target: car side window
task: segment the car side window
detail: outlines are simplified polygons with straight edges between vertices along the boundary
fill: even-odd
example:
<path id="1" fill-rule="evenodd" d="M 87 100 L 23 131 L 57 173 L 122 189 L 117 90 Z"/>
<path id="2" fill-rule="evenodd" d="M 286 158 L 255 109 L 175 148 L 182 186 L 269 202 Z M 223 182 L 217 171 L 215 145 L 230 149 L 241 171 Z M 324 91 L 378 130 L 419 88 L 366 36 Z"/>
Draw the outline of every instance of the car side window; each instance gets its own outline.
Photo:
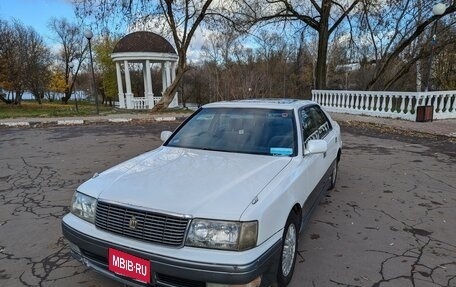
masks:
<path id="1" fill-rule="evenodd" d="M 309 139 L 314 139 L 316 134 L 315 132 L 316 130 L 316 125 L 313 118 L 311 117 L 309 109 L 302 109 L 300 112 L 300 116 L 302 132 L 303 142 L 305 145 Z"/>
<path id="2" fill-rule="evenodd" d="M 318 128 L 319 139 L 323 139 L 330 131 L 331 130 L 331 126 L 327 118 L 321 109 L 317 106 L 314 106 L 310 108 L 312 115 L 314 118 L 317 124 Z"/>
<path id="3" fill-rule="evenodd" d="M 331 126 L 327 118 L 324 114 L 322 110 L 317 106 L 313 106 L 304 108 L 300 112 L 300 116 L 302 131 L 304 145 L 310 140 L 313 139 L 322 139 L 331 131 Z"/>

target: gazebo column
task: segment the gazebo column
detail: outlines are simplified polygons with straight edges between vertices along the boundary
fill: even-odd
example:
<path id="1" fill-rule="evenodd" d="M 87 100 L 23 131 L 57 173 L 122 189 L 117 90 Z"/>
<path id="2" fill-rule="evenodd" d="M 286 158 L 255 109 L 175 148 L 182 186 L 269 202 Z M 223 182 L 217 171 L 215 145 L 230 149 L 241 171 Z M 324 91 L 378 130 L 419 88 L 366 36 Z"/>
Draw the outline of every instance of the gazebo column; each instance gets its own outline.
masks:
<path id="1" fill-rule="evenodd" d="M 171 69 L 170 62 L 164 62 L 166 63 L 162 63 L 162 83 L 163 81 L 162 94 L 171 84 Z"/>
<path id="2" fill-rule="evenodd" d="M 171 65 L 171 81 L 174 81 L 176 77 L 176 68 L 177 64 L 176 62 L 172 62 Z"/>
<path id="3" fill-rule="evenodd" d="M 125 69 L 125 73 L 126 87 L 127 91 L 125 95 L 126 97 L 126 108 L 129 109 L 134 109 L 132 101 L 133 100 L 133 96 L 131 88 L 131 84 L 129 67 L 128 62 L 126 59 L 124 62 Z"/>
<path id="4" fill-rule="evenodd" d="M 163 94 L 166 89 L 166 81 L 167 83 L 166 77 L 166 73 L 165 69 L 166 71 L 165 63 L 161 63 L 162 80 L 162 96 Z"/>
<path id="5" fill-rule="evenodd" d="M 146 71 L 146 61 L 143 61 L 142 64 L 143 81 L 144 87 L 144 97 L 147 98 L 148 90 L 147 80 Z"/>
<path id="6" fill-rule="evenodd" d="M 166 62 L 165 64 L 166 76 L 166 88 L 168 88 L 171 84 L 171 64 L 170 62 Z"/>
<path id="7" fill-rule="evenodd" d="M 171 77 L 170 75 L 171 80 L 170 84 L 171 86 L 171 82 L 175 80 L 176 76 L 176 70 L 177 62 L 171 62 L 171 66 L 170 71 Z M 177 107 L 178 105 L 178 93 L 176 92 L 172 101 L 169 106 L 170 107 Z"/>
<path id="8" fill-rule="evenodd" d="M 152 83 L 151 73 L 150 64 L 150 60 L 146 60 L 145 63 L 145 87 L 146 85 L 145 91 L 146 95 L 145 95 L 148 101 L 148 108 L 151 109 L 154 107 L 154 101 Z"/>
<path id="9" fill-rule="evenodd" d="M 125 98 L 123 90 L 123 85 L 122 81 L 121 70 L 119 62 L 116 62 L 116 71 L 117 79 L 118 91 L 119 107 L 121 108 L 125 108 Z"/>

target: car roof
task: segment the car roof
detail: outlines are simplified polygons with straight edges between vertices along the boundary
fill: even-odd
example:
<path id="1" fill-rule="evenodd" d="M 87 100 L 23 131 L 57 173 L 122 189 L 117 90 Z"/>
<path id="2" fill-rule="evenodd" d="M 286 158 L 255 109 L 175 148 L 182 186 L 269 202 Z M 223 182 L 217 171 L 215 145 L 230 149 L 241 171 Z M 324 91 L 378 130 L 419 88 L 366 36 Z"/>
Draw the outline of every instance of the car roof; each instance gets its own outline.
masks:
<path id="1" fill-rule="evenodd" d="M 278 98 L 276 99 L 272 98 L 270 99 L 250 99 L 242 100 L 226 101 L 216 102 L 204 105 L 203 108 L 218 108 L 222 107 L 229 108 L 254 108 L 277 109 L 297 109 L 304 106 L 313 105 L 317 103 L 308 100 L 286 99 Z"/>

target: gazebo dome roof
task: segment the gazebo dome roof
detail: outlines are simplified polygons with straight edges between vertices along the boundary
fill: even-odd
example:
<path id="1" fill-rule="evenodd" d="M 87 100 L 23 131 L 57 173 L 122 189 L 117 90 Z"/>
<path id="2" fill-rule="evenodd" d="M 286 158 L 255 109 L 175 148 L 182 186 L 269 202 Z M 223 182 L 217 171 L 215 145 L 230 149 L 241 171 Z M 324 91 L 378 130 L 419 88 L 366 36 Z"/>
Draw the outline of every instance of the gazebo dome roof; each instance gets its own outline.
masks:
<path id="1" fill-rule="evenodd" d="M 113 53 L 136 52 L 144 52 L 161 53 L 176 54 L 176 52 L 170 43 L 163 37 L 152 32 L 144 31 L 137 31 L 129 34 L 123 37 L 116 45 L 113 50 Z"/>

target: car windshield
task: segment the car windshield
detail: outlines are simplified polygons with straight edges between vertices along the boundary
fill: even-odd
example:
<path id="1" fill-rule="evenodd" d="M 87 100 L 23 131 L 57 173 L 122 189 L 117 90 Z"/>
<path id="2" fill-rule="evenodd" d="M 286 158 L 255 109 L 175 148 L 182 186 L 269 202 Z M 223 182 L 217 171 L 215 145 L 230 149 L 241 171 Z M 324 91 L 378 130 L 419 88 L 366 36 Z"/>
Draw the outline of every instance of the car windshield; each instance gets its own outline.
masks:
<path id="1" fill-rule="evenodd" d="M 172 147 L 177 147 L 218 151 L 244 153 L 269 155 L 280 156 L 295 156 L 297 151 L 296 129 L 292 110 L 249 108 L 202 108 L 190 119 L 182 126 L 177 131 L 168 141 L 166 145 Z"/>

